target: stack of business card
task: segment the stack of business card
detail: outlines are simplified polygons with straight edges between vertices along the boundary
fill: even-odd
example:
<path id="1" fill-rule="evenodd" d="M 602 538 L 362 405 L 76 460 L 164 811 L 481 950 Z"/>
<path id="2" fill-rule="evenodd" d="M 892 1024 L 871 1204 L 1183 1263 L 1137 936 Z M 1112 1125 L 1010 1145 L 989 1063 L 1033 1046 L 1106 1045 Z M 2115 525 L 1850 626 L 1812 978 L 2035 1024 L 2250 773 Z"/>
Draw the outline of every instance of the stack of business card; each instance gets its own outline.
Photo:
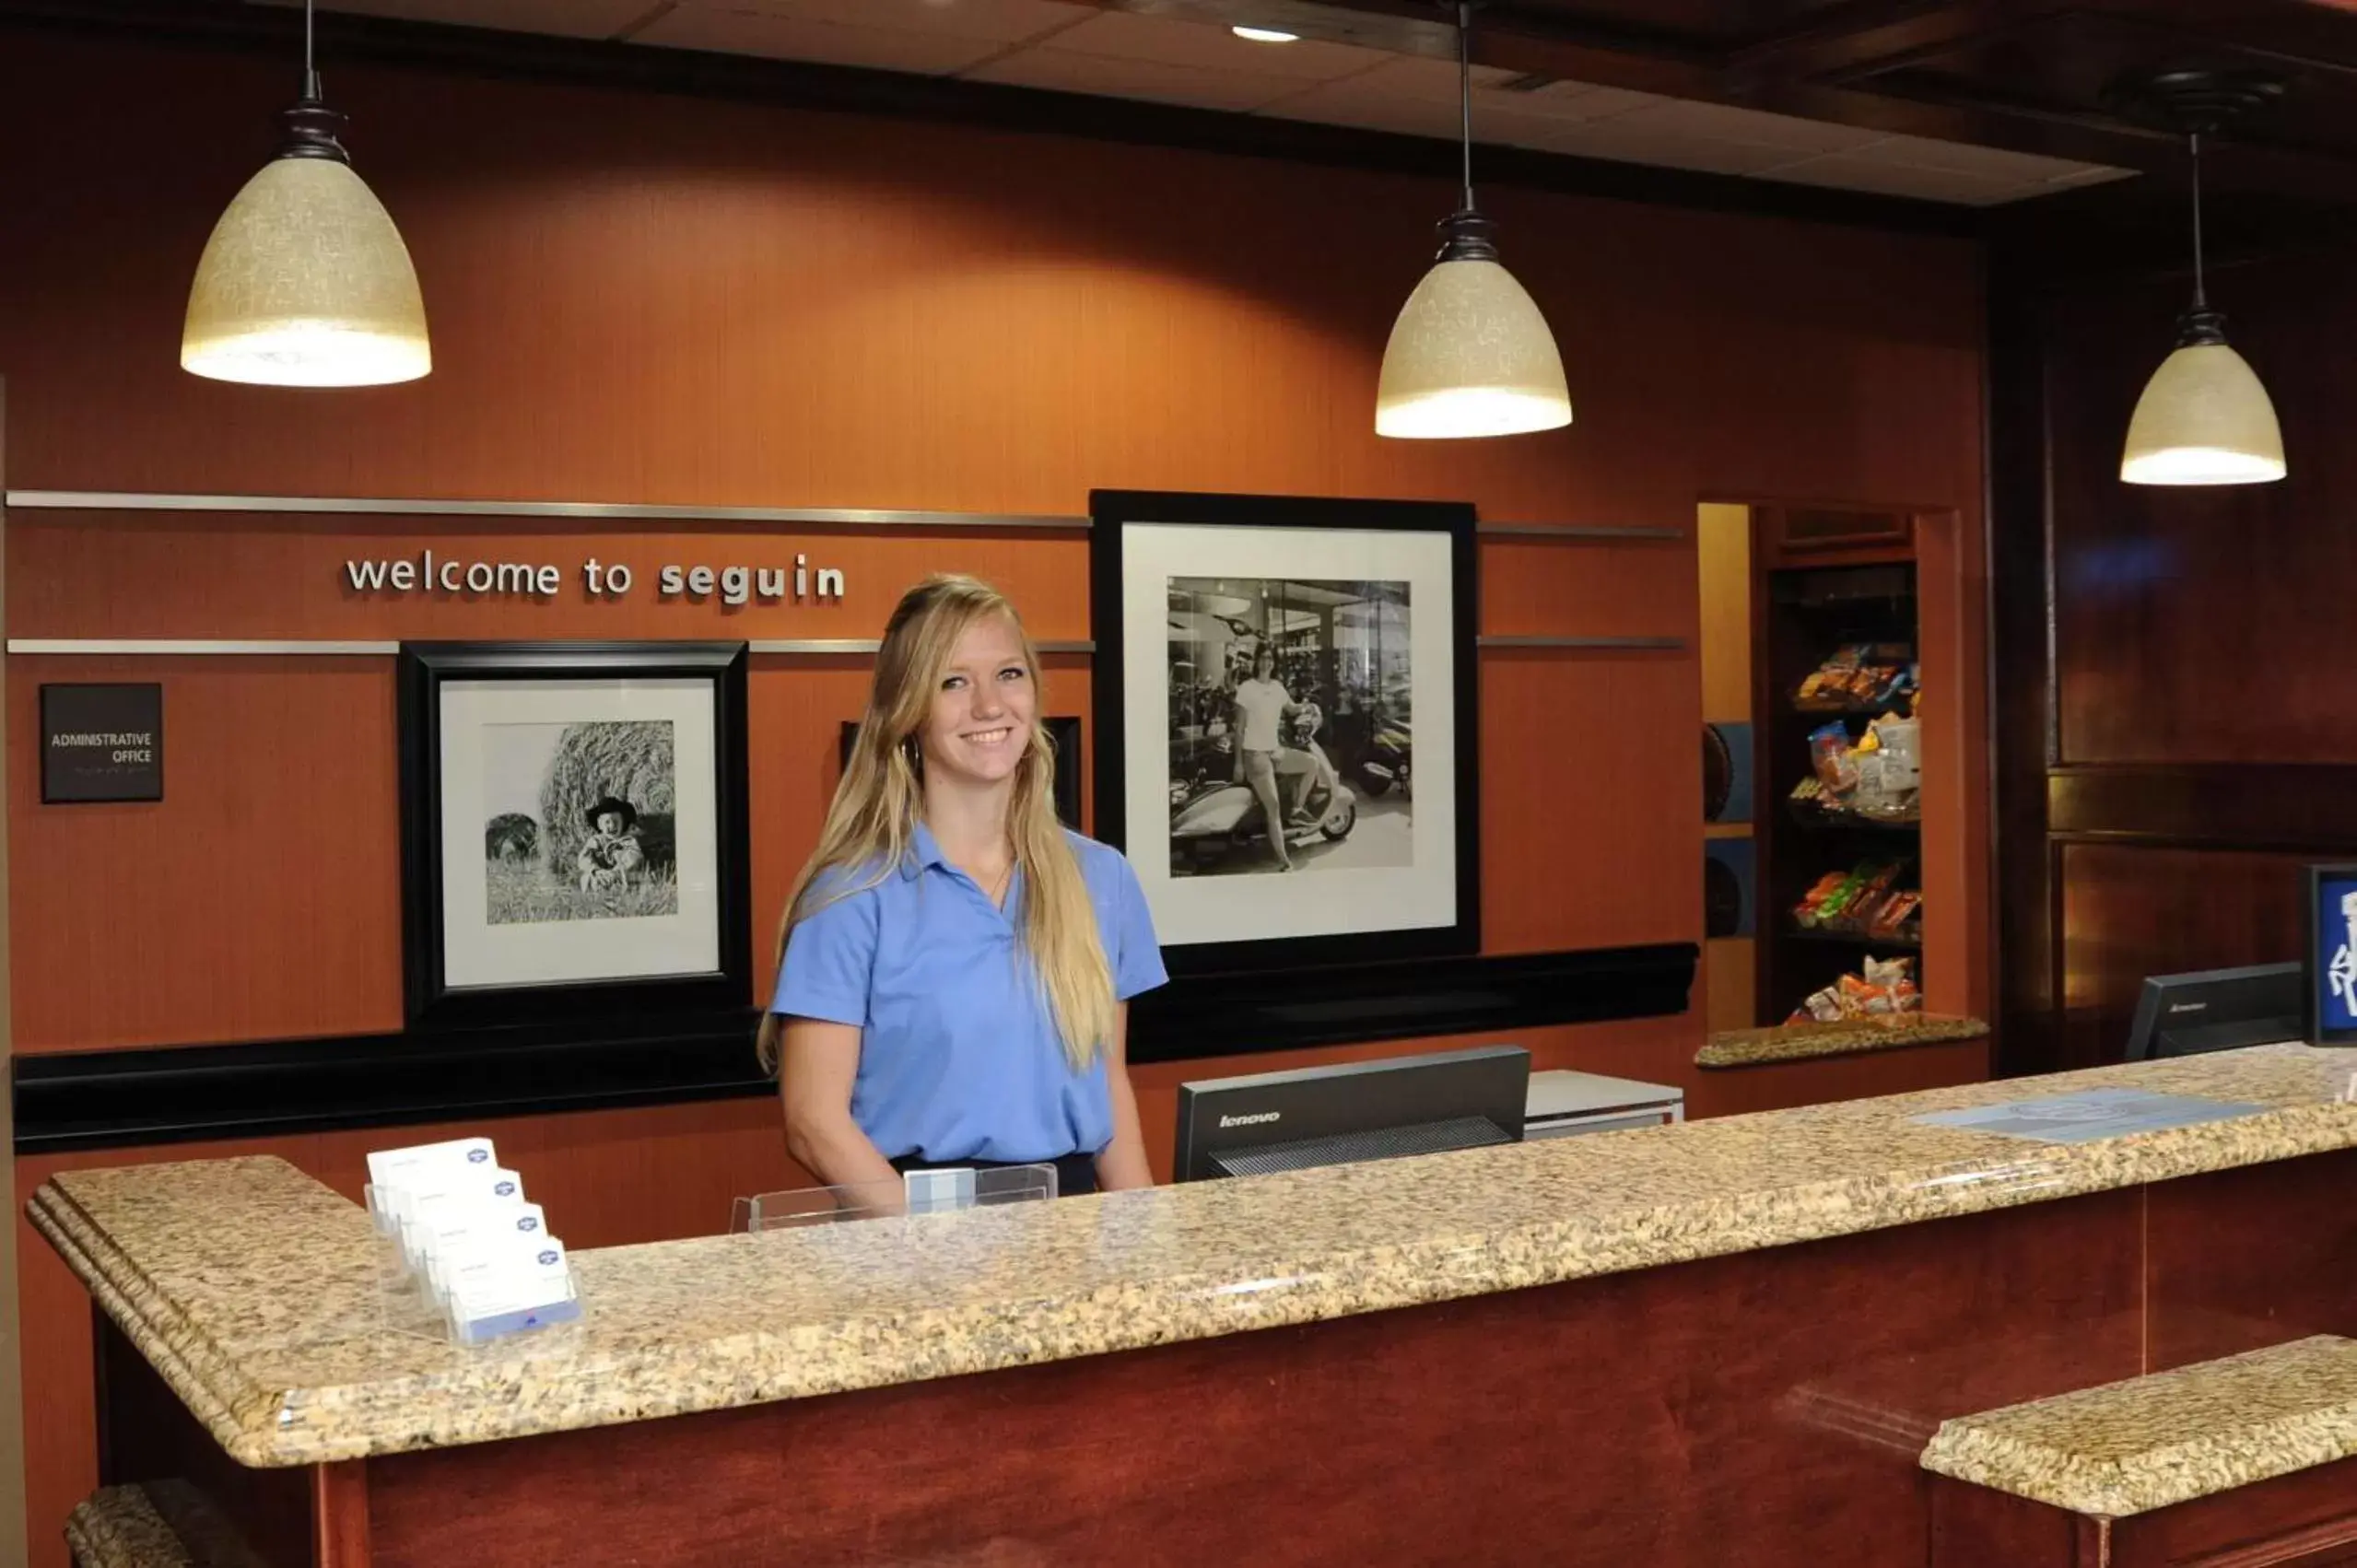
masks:
<path id="1" fill-rule="evenodd" d="M 469 1138 L 369 1153 L 369 1206 L 380 1234 L 399 1247 L 404 1268 L 462 1342 L 472 1343 L 510 1332 L 577 1318 L 580 1311 L 562 1243 L 549 1232 L 541 1206 L 526 1200 L 520 1175 L 500 1165 L 489 1138 Z"/>

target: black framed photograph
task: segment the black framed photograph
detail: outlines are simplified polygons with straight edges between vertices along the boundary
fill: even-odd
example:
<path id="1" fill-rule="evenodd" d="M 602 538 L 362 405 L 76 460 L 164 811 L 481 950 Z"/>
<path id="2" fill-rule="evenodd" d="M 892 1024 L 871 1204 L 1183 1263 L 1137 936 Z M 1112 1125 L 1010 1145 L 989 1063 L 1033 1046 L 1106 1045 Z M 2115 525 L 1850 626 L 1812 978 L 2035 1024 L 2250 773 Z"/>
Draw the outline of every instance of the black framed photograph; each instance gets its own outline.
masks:
<path id="1" fill-rule="evenodd" d="M 2304 1005 L 2306 1040 L 2313 1045 L 2357 1046 L 2357 863 L 2319 863 L 2304 866 L 2303 907 L 2304 978 Z"/>
<path id="2" fill-rule="evenodd" d="M 412 1025 L 487 1024 L 545 1020 L 555 1015 L 749 1006 L 750 971 L 745 643 L 405 643 L 399 663 L 406 998 Z"/>
<path id="3" fill-rule="evenodd" d="M 1195 974 L 1474 954 L 1480 950 L 1475 512 L 1470 504 L 1116 491 L 1091 494 L 1096 836 L 1123 848 L 1137 870 L 1172 972 Z"/>
<path id="4" fill-rule="evenodd" d="M 1081 793 L 1081 719 L 1076 716 L 1051 716 L 1041 720 L 1054 747 L 1053 807 L 1063 825 L 1078 832 L 1082 827 Z M 861 725 L 858 720 L 842 721 L 838 743 L 838 769 L 846 767 Z"/>

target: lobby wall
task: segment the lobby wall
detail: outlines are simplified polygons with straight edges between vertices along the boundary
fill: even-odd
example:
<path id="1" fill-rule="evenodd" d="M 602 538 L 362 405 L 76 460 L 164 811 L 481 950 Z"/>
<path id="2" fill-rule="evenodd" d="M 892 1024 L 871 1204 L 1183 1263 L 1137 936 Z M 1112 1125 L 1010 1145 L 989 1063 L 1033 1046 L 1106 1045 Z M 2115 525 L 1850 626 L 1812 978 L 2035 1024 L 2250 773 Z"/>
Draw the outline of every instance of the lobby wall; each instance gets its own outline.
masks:
<path id="1" fill-rule="evenodd" d="M 313 393 L 225 386 L 182 374 L 174 358 L 190 268 L 220 206 L 264 156 L 289 73 L 254 54 L 0 30 L 0 358 L 10 489 L 619 502 L 1074 515 L 1096 486 L 1472 499 L 1486 521 L 1669 526 L 1674 541 L 1485 540 L 1482 632 L 1679 638 L 1672 650 L 1495 649 L 1482 658 L 1484 946 L 1502 954 L 1700 939 L 1696 500 L 1729 496 L 1879 502 L 1955 510 L 1977 537 L 1982 465 L 1979 259 L 1961 240 L 1495 188 L 1484 201 L 1563 345 L 1579 417 L 1569 431 L 1491 443 L 1381 442 L 1371 432 L 1372 387 L 1385 336 L 1453 193 L 1442 181 L 1172 148 L 448 72 L 331 64 L 358 164 L 400 223 L 427 289 L 437 369 L 412 387 Z M 401 1025 L 393 662 L 386 658 L 17 655 L 6 661 L 14 1049 L 26 1054 L 383 1032 Z M 459 520 L 17 509 L 6 529 L 6 627 L 11 638 L 874 637 L 897 591 L 926 569 L 975 570 L 1007 586 L 1043 638 L 1086 638 L 1085 536 L 1008 526 L 935 532 Z M 770 1105 L 739 1101 L 512 1120 L 492 1129 L 575 1246 L 637 1241 L 724 1225 L 727 1197 L 791 1181 Z M 344 591 L 340 561 L 428 549 L 551 559 L 773 563 L 799 549 L 847 570 L 840 605 L 750 609 L 587 601 L 574 585 L 545 606 L 385 602 Z M 750 676 L 756 953 L 832 789 L 836 723 L 856 714 L 865 674 L 855 661 L 762 656 Z M 91 1487 L 87 1303 L 44 1244 L 19 1229 L 32 1562 L 59 1564 L 62 1513 Z M 43 681 L 159 679 L 170 714 L 167 800 L 154 807 L 42 808 L 29 709 Z M 1697 1115 L 1714 1107 L 1691 1059 L 1704 1025 L 1698 1000 L 1682 1018 L 1520 1033 L 1542 1067 L 1576 1066 L 1686 1084 Z M 252 1141 L 349 1190 L 371 1131 Z M 1158 1156 L 1180 1079 L 1228 1069 L 1173 1061 L 1138 1073 Z M 217 1153 L 190 1146 L 19 1158 L 19 1196 L 55 1167 Z M 1970 1012 L 1986 966 L 1936 963 L 1935 1009 Z M 1087 711 L 1086 657 L 1051 661 L 1052 710 Z M 1962 851 L 1948 896 L 1960 933 L 1984 905 Z"/>

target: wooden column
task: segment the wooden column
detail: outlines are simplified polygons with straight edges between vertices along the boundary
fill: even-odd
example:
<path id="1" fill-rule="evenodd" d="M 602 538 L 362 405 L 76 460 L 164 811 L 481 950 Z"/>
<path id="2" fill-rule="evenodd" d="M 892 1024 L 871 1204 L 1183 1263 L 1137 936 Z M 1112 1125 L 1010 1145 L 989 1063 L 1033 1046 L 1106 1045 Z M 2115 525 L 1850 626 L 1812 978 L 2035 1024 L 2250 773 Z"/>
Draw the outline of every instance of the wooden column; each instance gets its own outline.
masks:
<path id="1" fill-rule="evenodd" d="M 0 1159 L 0 1561 L 27 1562 L 19 1314 L 14 1163 L 13 1158 Z M 6 701 L 6 398 L 5 379 L 0 379 L 0 735 L 12 720 Z M 0 1063 L 13 1064 L 12 1012 L 8 954 L 7 836 L 0 831 Z M 13 1094 L 0 1083 L 0 1150 L 14 1151 Z M 6 773 L 0 768 L 0 822 L 6 819 Z"/>

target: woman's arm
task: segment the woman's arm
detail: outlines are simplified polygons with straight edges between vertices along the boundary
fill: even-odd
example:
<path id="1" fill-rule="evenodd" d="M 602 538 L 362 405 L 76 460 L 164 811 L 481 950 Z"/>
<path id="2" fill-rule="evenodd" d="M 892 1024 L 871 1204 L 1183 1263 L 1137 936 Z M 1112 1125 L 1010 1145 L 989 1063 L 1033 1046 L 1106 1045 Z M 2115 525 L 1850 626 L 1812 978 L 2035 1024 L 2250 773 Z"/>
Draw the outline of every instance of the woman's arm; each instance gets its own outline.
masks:
<path id="1" fill-rule="evenodd" d="M 1120 1190 L 1150 1187 L 1155 1183 L 1143 1149 L 1140 1117 L 1126 1065 L 1127 1003 L 1116 1007 L 1116 1022 L 1105 1054 L 1114 1133 L 1107 1147 L 1096 1155 L 1095 1164 L 1100 1188 Z"/>
<path id="2" fill-rule="evenodd" d="M 889 1183 L 897 1189 L 901 1178 L 850 1116 L 850 1098 L 859 1059 L 862 1031 L 856 1026 L 791 1016 L 784 1027 L 779 1075 L 788 1152 L 826 1186 L 842 1186 Z"/>

